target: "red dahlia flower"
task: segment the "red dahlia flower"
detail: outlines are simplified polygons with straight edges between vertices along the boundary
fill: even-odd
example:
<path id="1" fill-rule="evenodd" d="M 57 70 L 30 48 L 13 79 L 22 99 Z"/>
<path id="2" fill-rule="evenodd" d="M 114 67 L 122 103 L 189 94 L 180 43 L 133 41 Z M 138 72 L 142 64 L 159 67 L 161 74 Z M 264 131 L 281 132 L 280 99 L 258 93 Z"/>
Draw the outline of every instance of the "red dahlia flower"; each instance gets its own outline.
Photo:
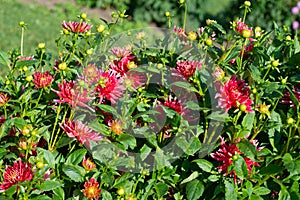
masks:
<path id="1" fill-rule="evenodd" d="M 71 31 L 75 33 L 83 33 L 91 29 L 92 26 L 85 22 L 75 22 L 71 21 L 67 22 L 65 20 L 62 24 L 62 26 L 63 28 Z"/>
<path id="2" fill-rule="evenodd" d="M 47 71 L 43 73 L 41 72 L 35 72 L 33 76 L 34 76 L 33 83 L 34 83 L 36 88 L 45 88 L 49 86 L 52 82 L 54 78 L 51 75 L 49 71 Z"/>
<path id="3" fill-rule="evenodd" d="M 290 107 L 294 107 L 295 105 L 295 103 L 291 100 L 289 91 L 287 90 L 286 90 L 281 100 L 281 103 L 284 104 L 290 105 Z M 297 84 L 292 90 L 293 93 L 297 100 L 300 102 L 300 84 Z"/>
<path id="4" fill-rule="evenodd" d="M 220 98 L 218 100 L 218 107 L 223 108 L 225 108 L 225 112 L 228 112 L 229 109 L 233 107 L 234 108 L 240 108 L 238 107 L 242 104 L 246 106 L 246 111 L 250 113 L 253 112 L 251 105 L 253 104 L 253 102 L 250 98 L 249 96 L 250 94 L 250 90 L 246 83 L 242 80 L 236 80 L 236 76 L 233 76 L 232 78 L 223 85 L 219 86 L 219 91 L 216 95 L 216 98 Z"/>
<path id="5" fill-rule="evenodd" d="M 165 101 L 163 105 L 168 107 L 172 109 L 178 113 L 178 114 L 182 114 L 183 109 L 180 101 L 178 101 L 176 97 L 173 100 L 171 94 L 168 99 Z"/>
<path id="6" fill-rule="evenodd" d="M 110 69 L 117 73 L 118 75 L 122 76 L 128 71 L 131 69 L 136 67 L 136 65 L 134 61 L 135 60 L 135 56 L 131 53 L 130 49 L 126 47 L 122 48 L 118 48 L 116 47 L 111 49 L 111 53 L 113 53 L 119 59 L 113 61 L 110 65 Z"/>
<path id="7" fill-rule="evenodd" d="M 64 103 L 65 102 L 69 104 L 74 108 L 78 107 L 77 106 L 77 105 L 83 107 L 91 109 L 90 107 L 85 104 L 85 103 L 89 102 L 92 98 L 87 96 L 89 94 L 87 89 L 79 88 L 73 81 L 67 82 L 64 80 L 62 84 L 58 83 L 58 88 L 59 86 L 60 91 L 59 91 L 52 89 L 60 98 L 60 100 L 56 100 L 56 102 L 60 103 Z"/>
<path id="8" fill-rule="evenodd" d="M 0 190 L 3 191 L 7 190 L 9 188 L 14 185 L 20 183 L 18 182 L 23 182 L 27 180 L 31 181 L 34 175 L 29 163 L 24 163 L 20 160 L 14 162 L 13 166 L 10 166 L 6 167 L 6 169 L 4 173 L 4 180 L 2 184 L 0 186 Z"/>
<path id="9" fill-rule="evenodd" d="M 122 84 L 123 79 L 117 79 L 116 74 L 109 72 L 100 72 L 98 83 L 97 87 L 96 85 L 95 91 L 100 99 L 100 101 L 98 102 L 102 103 L 103 99 L 109 100 L 110 101 L 114 104 L 115 104 L 117 100 L 123 96 L 123 95 L 122 91 L 126 89 L 124 87 Z"/>
<path id="10" fill-rule="evenodd" d="M 99 187 L 99 183 L 94 179 L 96 178 L 91 178 L 89 181 L 84 183 L 84 189 L 82 191 L 85 197 L 86 197 L 90 200 L 94 200 L 93 199 L 97 200 L 101 192 L 101 189 Z"/>
<path id="11" fill-rule="evenodd" d="M 241 155 L 242 153 L 238 148 L 236 144 L 235 143 L 231 143 L 227 144 L 226 143 L 222 137 L 220 137 L 221 142 L 220 147 L 217 152 L 213 153 L 210 154 L 211 157 L 218 161 L 224 163 L 218 167 L 218 171 L 221 172 L 225 172 L 224 176 L 225 175 L 229 174 L 231 176 L 233 175 L 236 180 L 236 173 L 234 170 L 228 171 L 229 167 L 231 167 L 234 161 L 234 156 L 237 154 Z M 248 174 L 250 174 L 253 166 L 258 166 L 260 165 L 256 162 L 247 157 L 244 157 L 244 159 L 248 169 Z M 249 141 L 257 147 L 257 141 Z M 257 152 L 258 151 L 262 148 L 256 148 Z"/>
<path id="12" fill-rule="evenodd" d="M 202 65 L 200 62 L 196 61 L 187 60 L 185 61 L 179 61 L 181 60 L 177 61 L 177 68 L 176 68 L 179 73 L 187 79 L 192 76 L 195 72 L 197 68 L 200 69 L 201 69 Z"/>
<path id="13" fill-rule="evenodd" d="M 89 141 L 96 141 L 94 142 L 101 140 L 103 137 L 98 134 L 97 132 L 93 132 L 89 127 L 79 121 L 66 121 L 60 125 L 61 127 L 67 134 L 70 138 L 74 138 L 74 137 L 82 144 L 88 145 L 86 146 L 89 147 Z"/>

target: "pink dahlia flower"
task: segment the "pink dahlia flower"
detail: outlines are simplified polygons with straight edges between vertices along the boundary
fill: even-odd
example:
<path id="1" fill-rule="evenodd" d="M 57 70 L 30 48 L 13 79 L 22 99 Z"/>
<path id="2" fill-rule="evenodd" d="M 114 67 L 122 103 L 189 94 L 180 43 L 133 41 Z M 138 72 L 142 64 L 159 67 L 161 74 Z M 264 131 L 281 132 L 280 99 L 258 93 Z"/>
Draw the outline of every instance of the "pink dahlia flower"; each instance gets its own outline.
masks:
<path id="1" fill-rule="evenodd" d="M 96 94 L 97 94 L 100 99 L 100 101 L 98 102 L 102 103 L 104 99 L 111 101 L 114 105 L 115 104 L 117 100 L 123 96 L 123 92 L 121 91 L 125 90 L 124 86 L 122 84 L 123 79 L 117 79 L 116 74 L 109 72 L 100 72 L 98 83 L 98 84 L 95 89 Z"/>
<path id="2" fill-rule="evenodd" d="M 92 26 L 85 22 L 78 22 L 68 21 L 70 22 L 63 21 L 62 26 L 63 28 L 71 31 L 75 33 L 83 33 L 91 29 Z"/>
<path id="3" fill-rule="evenodd" d="M 52 89 L 60 98 L 60 100 L 56 100 L 56 102 L 61 103 L 67 103 L 73 107 L 73 108 L 77 108 L 77 105 L 83 107 L 91 109 L 90 107 L 85 104 L 86 103 L 93 99 L 87 95 L 89 94 L 89 93 L 87 89 L 79 88 L 73 81 L 67 82 L 64 80 L 62 84 L 58 83 L 59 91 Z"/>
<path id="4" fill-rule="evenodd" d="M 238 33 L 242 35 L 243 30 L 250 30 L 252 34 L 252 28 L 251 27 L 249 28 L 245 23 L 241 21 L 241 20 L 240 18 L 237 22 L 237 26 L 235 28 Z"/>
<path id="5" fill-rule="evenodd" d="M 14 162 L 13 166 L 10 166 L 6 167 L 4 174 L 4 180 L 2 184 L 0 186 L 0 190 L 3 191 L 7 190 L 9 188 L 14 185 L 20 183 L 18 182 L 23 182 L 27 180 L 29 181 L 33 179 L 34 174 L 31 168 L 29 163 L 23 163 L 20 158 L 20 160 Z"/>
<path id="6" fill-rule="evenodd" d="M 187 79 L 192 76 L 195 72 L 197 68 L 200 69 L 201 69 L 202 65 L 201 63 L 197 61 L 193 61 L 189 60 L 183 61 L 179 60 L 178 62 L 177 60 L 177 67 L 176 69 L 181 75 Z"/>
<path id="7" fill-rule="evenodd" d="M 253 102 L 250 98 L 250 90 L 246 83 L 242 80 L 236 80 L 236 76 L 233 76 L 232 78 L 223 85 L 220 85 L 218 90 L 219 90 L 215 97 L 218 98 L 218 107 L 223 108 L 224 108 L 227 113 L 229 109 L 234 108 L 239 108 L 240 105 L 246 105 L 246 112 L 252 113 L 253 112 L 252 107 Z"/>
<path id="8" fill-rule="evenodd" d="M 33 76 L 34 76 L 33 83 L 34 83 L 36 88 L 45 88 L 49 86 L 49 84 L 50 86 L 53 80 L 54 80 L 53 75 L 52 77 L 49 71 L 47 71 L 43 73 L 41 72 L 35 72 Z"/>
<path id="9" fill-rule="evenodd" d="M 94 141 L 96 142 L 102 139 L 103 137 L 98 134 L 97 132 L 93 132 L 89 127 L 79 121 L 69 121 L 67 120 L 64 122 L 65 123 L 60 125 L 61 127 L 67 134 L 70 138 L 76 138 L 80 143 L 85 145 L 88 147 L 90 146 L 90 142 L 88 141 Z"/>

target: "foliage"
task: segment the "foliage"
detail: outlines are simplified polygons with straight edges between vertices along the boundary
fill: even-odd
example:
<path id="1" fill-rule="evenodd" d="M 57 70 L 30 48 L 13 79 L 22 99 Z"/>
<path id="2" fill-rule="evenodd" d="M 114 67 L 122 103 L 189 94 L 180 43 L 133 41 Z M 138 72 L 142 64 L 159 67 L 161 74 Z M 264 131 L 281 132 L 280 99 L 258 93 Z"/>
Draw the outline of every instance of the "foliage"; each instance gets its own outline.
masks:
<path id="1" fill-rule="evenodd" d="M 58 55 L 54 60 L 47 51 L 45 43 L 38 43 L 34 56 L 26 56 L 21 45 L 20 51 L 0 52 L 0 62 L 7 67 L 9 72 L 0 82 L 0 124 L 0 165 L 1 177 L 0 194 L 2 199 L 118 199 L 189 199 L 299 199 L 300 158 L 299 153 L 300 93 L 298 67 L 300 47 L 297 35 L 292 35 L 287 29 L 276 24 L 271 32 L 248 26 L 246 22 L 251 7 L 247 0 L 241 7 L 245 13 L 240 20 L 230 22 L 231 31 L 227 31 L 214 20 L 206 20 L 207 26 L 186 32 L 188 24 L 184 16 L 183 28 L 177 27 L 171 30 L 142 28 L 114 34 L 119 22 L 127 17 L 124 11 L 115 12 L 111 23 L 103 20 L 92 26 L 84 12 L 74 21 L 62 22 L 61 34 L 56 40 Z M 29 25 L 25 22 L 20 22 L 21 36 Z"/>

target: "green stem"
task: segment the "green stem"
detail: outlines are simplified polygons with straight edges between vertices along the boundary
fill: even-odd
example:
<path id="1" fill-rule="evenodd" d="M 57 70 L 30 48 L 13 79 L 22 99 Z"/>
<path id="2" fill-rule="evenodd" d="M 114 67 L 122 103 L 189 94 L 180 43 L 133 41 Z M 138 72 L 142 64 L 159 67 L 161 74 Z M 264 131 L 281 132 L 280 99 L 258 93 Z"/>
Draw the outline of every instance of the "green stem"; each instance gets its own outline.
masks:
<path id="1" fill-rule="evenodd" d="M 59 116 L 61 109 L 61 105 L 60 103 L 57 110 L 57 114 L 55 120 L 54 126 L 52 132 L 50 136 L 49 147 L 48 145 L 49 150 L 52 150 L 53 145 L 52 144 L 53 138 L 54 140 L 54 135 L 55 131 L 58 121 Z"/>
<path id="2" fill-rule="evenodd" d="M 39 96 L 36 103 L 35 108 L 36 108 L 40 100 L 43 93 L 43 87 L 40 92 Z"/>
<path id="3" fill-rule="evenodd" d="M 244 24 L 246 17 L 247 11 L 247 7 L 245 6 L 243 17 L 242 23 L 243 22 Z"/>
<path id="4" fill-rule="evenodd" d="M 24 36 L 24 27 L 22 27 L 21 30 L 21 48 L 20 46 L 21 50 L 21 56 L 23 56 L 23 50 Z"/>
<path id="5" fill-rule="evenodd" d="M 241 72 L 243 65 L 243 60 L 245 48 L 247 42 L 247 38 L 245 38 L 242 48 L 241 56 L 240 63 L 238 70 L 238 72 Z"/>
<path id="6" fill-rule="evenodd" d="M 267 71 L 263 78 L 264 81 L 266 77 L 270 71 L 271 67 L 272 66 L 270 66 Z"/>

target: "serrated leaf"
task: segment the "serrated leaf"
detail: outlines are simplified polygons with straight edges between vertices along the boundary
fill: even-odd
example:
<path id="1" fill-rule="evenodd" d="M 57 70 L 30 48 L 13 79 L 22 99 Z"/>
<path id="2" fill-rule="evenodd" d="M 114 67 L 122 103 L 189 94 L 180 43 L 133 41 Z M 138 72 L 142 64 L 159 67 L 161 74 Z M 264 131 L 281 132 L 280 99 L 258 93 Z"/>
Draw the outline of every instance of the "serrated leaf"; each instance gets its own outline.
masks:
<path id="1" fill-rule="evenodd" d="M 49 191 L 59 187 L 62 187 L 63 185 L 63 184 L 57 181 L 50 180 L 46 180 L 46 181 L 42 183 L 39 187 L 39 189 L 45 191 Z"/>
<path id="2" fill-rule="evenodd" d="M 247 113 L 244 117 L 242 122 L 242 126 L 248 130 L 250 132 L 253 126 L 254 119 L 255 115 L 255 113 Z"/>
<path id="3" fill-rule="evenodd" d="M 215 22 L 211 22 L 210 24 L 213 28 L 214 27 L 219 30 L 222 34 L 226 34 L 226 32 L 224 28 L 219 24 Z"/>
<path id="4" fill-rule="evenodd" d="M 288 153 L 287 153 L 283 156 L 282 160 L 283 158 L 284 165 L 288 171 L 289 171 L 291 176 L 295 175 L 300 174 L 300 160 L 294 160 L 290 154 Z"/>
<path id="5" fill-rule="evenodd" d="M 67 158 L 66 162 L 75 165 L 79 164 L 83 159 L 87 151 L 86 149 L 79 149 L 77 150 L 70 154 L 71 155 Z"/>
<path id="6" fill-rule="evenodd" d="M 85 174 L 85 169 L 79 166 L 76 166 L 68 164 L 64 164 L 62 169 L 65 174 L 72 180 L 76 182 L 82 182 Z"/>
<path id="7" fill-rule="evenodd" d="M 233 184 L 230 182 L 226 180 L 225 181 L 225 200 L 237 200 L 237 193 L 235 189 Z"/>
<path id="8" fill-rule="evenodd" d="M 169 187 L 168 186 L 168 185 L 162 182 L 157 183 L 155 186 L 154 186 L 157 193 L 157 196 L 160 197 L 164 196 L 167 192 Z"/>
<path id="9" fill-rule="evenodd" d="M 33 198 L 30 199 L 32 200 L 53 200 L 53 199 L 46 195 L 41 195 L 37 196 Z"/>
<path id="10" fill-rule="evenodd" d="M 196 179 L 197 180 L 194 180 L 188 183 L 186 186 L 187 200 L 194 200 L 199 199 L 202 195 L 204 191 L 204 187 L 203 183 Z"/>
<path id="11" fill-rule="evenodd" d="M 270 193 L 271 192 L 268 188 L 262 187 L 254 187 L 253 189 L 253 193 L 257 194 L 258 195 L 266 195 Z"/>
<path id="12" fill-rule="evenodd" d="M 26 60 L 22 61 L 18 61 L 16 65 L 17 68 L 20 68 L 26 66 L 30 66 L 34 65 L 37 61 L 38 60 Z"/>
<path id="13" fill-rule="evenodd" d="M 133 149 L 135 146 L 136 148 L 136 140 L 134 136 L 124 133 L 123 132 L 120 136 L 119 134 L 118 140 L 119 142 L 125 146 L 126 146 L 126 149 L 128 146 Z"/>

